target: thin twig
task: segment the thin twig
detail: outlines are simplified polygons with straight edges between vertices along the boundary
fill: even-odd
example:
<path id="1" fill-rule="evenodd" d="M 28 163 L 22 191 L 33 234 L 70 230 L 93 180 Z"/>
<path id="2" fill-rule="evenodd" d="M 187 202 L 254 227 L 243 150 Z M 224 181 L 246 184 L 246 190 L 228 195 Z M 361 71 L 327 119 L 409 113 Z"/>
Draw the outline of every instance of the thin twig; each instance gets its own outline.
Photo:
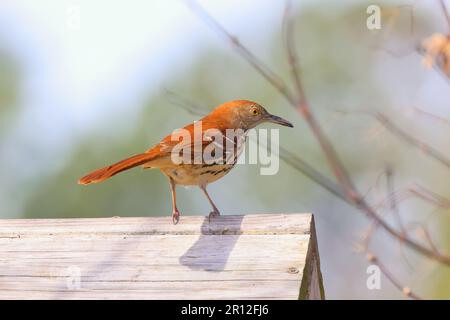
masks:
<path id="1" fill-rule="evenodd" d="M 283 80 L 277 75 L 265 64 L 250 51 L 246 47 L 241 44 L 238 38 L 230 34 L 225 28 L 194 0 L 185 0 L 186 4 L 190 7 L 192 11 L 196 13 L 201 20 L 202 20 L 221 36 L 231 43 L 234 49 L 252 66 L 271 84 L 285 96 L 291 103 L 295 103 L 295 99 L 293 94 Z"/>
<path id="2" fill-rule="evenodd" d="M 394 124 L 389 118 L 381 113 L 376 113 L 375 116 L 378 121 L 391 132 L 401 138 L 406 142 L 411 145 L 419 149 L 431 157 L 440 162 L 444 165 L 450 168 L 450 160 L 438 150 L 432 147 L 426 143 L 414 137 Z"/>
<path id="3" fill-rule="evenodd" d="M 406 190 L 412 195 L 410 196 L 414 196 L 434 205 L 434 206 L 438 207 L 442 209 L 450 209 L 450 199 L 447 198 L 416 183 L 414 186 Z"/>
<path id="4" fill-rule="evenodd" d="M 374 208 L 378 209 L 381 208 L 386 207 L 389 202 L 394 200 L 398 203 L 402 202 L 410 198 L 415 198 L 420 199 L 428 203 L 434 207 L 446 210 L 450 210 L 450 199 L 445 198 L 445 197 L 434 192 L 416 183 L 409 187 L 391 192 L 388 196 L 377 204 Z"/>
<path id="5" fill-rule="evenodd" d="M 371 252 L 367 252 L 367 257 L 368 261 L 378 266 L 380 270 L 389 280 L 392 284 L 406 296 L 412 299 L 417 300 L 422 300 L 422 298 L 411 290 L 410 288 L 402 285 L 393 275 L 387 268 L 380 260 L 378 257 Z"/>
<path id="6" fill-rule="evenodd" d="M 366 255 L 367 259 L 372 263 L 378 266 L 380 270 L 397 289 L 401 291 L 408 297 L 412 299 L 421 300 L 419 296 L 413 292 L 408 287 L 401 285 L 400 281 L 396 279 L 388 269 L 384 265 L 380 260 L 378 256 L 374 255 L 370 250 L 370 243 L 375 232 L 378 226 L 379 225 L 374 220 L 362 240 L 361 246 L 359 246 Z M 401 252 L 406 262 L 410 265 L 409 261 L 406 258 L 402 252 Z"/>
<path id="7" fill-rule="evenodd" d="M 292 0 L 287 0 L 286 2 L 282 26 L 283 24 L 284 42 L 286 49 L 288 62 L 290 67 L 291 75 L 293 79 L 298 95 L 298 104 L 303 104 L 306 102 L 306 98 L 301 81 L 297 59 L 295 53 L 295 43 L 293 35 L 294 33 L 294 21 L 292 17 Z"/>
<path id="8" fill-rule="evenodd" d="M 380 112 L 374 112 L 358 110 L 359 111 L 349 111 L 337 110 L 335 111 L 344 114 L 357 114 L 369 116 L 374 118 L 393 134 L 400 138 L 407 143 L 413 147 L 417 148 L 425 154 L 436 160 L 445 166 L 450 168 L 450 159 L 448 158 L 439 151 L 425 142 L 418 139 L 414 137 L 410 134 L 398 126 L 387 116 Z"/>
<path id="9" fill-rule="evenodd" d="M 361 246 L 363 250 L 363 252 L 367 253 L 369 249 L 370 243 L 374 234 L 378 228 L 380 224 L 376 222 L 378 221 L 372 221 L 372 222 L 362 239 L 361 242 Z M 398 241 L 399 249 L 400 254 L 406 263 L 409 268 L 413 270 L 414 266 L 409 260 L 405 254 L 401 241 Z M 401 232 L 405 235 L 407 235 L 407 230 L 403 227 Z M 400 224 L 403 226 L 403 223 Z"/>
<path id="10" fill-rule="evenodd" d="M 390 198 L 390 208 L 394 215 L 396 219 L 400 229 L 403 234 L 406 234 L 400 215 L 396 199 L 394 198 Z M 386 186 L 388 194 L 392 193 L 394 189 L 394 182 L 393 171 L 392 166 L 388 164 L 386 168 Z"/>
<path id="11" fill-rule="evenodd" d="M 421 232 L 426 240 L 430 246 L 430 248 L 436 252 L 437 253 L 439 253 L 439 251 L 437 247 L 434 243 L 428 230 L 422 225 L 420 227 Z"/>
<path id="12" fill-rule="evenodd" d="M 428 117 L 438 122 L 447 126 L 449 126 L 450 124 L 450 120 L 434 114 L 427 111 L 425 111 L 417 107 L 414 107 L 413 110 L 415 112 L 419 114 L 419 115 L 423 115 Z"/>
<path id="13" fill-rule="evenodd" d="M 211 111 L 206 108 L 184 97 L 177 93 L 166 88 L 163 89 L 168 97 L 169 102 L 183 109 L 189 113 L 193 115 L 199 116 L 203 117 Z"/>
<path id="14" fill-rule="evenodd" d="M 430 190 L 423 186 L 416 183 L 415 186 L 417 188 L 410 190 L 416 194 L 420 195 L 424 195 L 424 194 L 429 197 L 427 198 L 430 199 L 436 203 L 436 204 L 442 208 L 446 209 L 450 209 L 450 199 L 438 194 L 435 192 Z"/>
<path id="15" fill-rule="evenodd" d="M 445 18 L 448 26 L 450 30 L 450 15 L 444 0 L 439 0 L 440 5 Z"/>

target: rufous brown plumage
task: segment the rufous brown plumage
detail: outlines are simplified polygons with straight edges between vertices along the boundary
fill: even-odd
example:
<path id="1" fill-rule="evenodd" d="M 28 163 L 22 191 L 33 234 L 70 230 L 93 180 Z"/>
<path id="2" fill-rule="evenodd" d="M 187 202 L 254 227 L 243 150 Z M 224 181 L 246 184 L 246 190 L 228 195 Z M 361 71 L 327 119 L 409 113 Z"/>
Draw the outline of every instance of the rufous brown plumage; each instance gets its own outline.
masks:
<path id="1" fill-rule="evenodd" d="M 174 224 L 178 222 L 180 214 L 176 204 L 176 195 L 175 188 L 177 184 L 184 185 L 198 185 L 205 194 L 213 208 L 210 217 L 219 215 L 219 211 L 206 190 L 206 186 L 224 176 L 233 168 L 242 149 L 241 147 L 245 141 L 246 133 L 260 123 L 269 122 L 276 123 L 284 126 L 293 127 L 291 123 L 279 117 L 270 114 L 261 106 L 254 102 L 246 100 L 235 100 L 223 104 L 214 109 L 211 113 L 194 123 L 177 130 L 163 139 L 152 148 L 143 153 L 135 155 L 103 168 L 94 171 L 79 179 L 78 183 L 84 185 L 101 182 L 119 173 L 137 166 L 145 168 L 158 168 L 168 177 L 171 186 L 173 210 L 172 216 Z M 228 136 L 230 131 L 236 133 L 232 140 Z M 204 157 L 209 154 L 209 158 Z"/>

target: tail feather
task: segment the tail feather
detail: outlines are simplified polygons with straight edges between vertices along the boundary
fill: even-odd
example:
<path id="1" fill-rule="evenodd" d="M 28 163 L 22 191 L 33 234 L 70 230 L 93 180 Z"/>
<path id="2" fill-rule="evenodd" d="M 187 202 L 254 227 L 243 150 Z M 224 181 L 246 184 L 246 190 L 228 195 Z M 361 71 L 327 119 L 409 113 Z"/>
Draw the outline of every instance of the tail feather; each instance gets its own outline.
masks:
<path id="1" fill-rule="evenodd" d="M 142 153 L 123 160 L 111 165 L 94 171 L 83 177 L 79 179 L 78 183 L 84 185 L 101 182 L 121 172 L 148 162 L 154 158 L 154 154 L 150 153 Z"/>

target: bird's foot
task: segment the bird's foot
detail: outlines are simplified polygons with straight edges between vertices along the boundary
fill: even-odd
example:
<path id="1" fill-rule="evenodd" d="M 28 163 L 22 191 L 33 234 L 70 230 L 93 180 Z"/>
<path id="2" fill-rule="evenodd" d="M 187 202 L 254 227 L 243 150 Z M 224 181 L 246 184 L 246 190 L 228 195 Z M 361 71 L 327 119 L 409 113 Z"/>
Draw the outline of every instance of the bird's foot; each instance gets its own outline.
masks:
<path id="1" fill-rule="evenodd" d="M 173 223 L 175 226 L 179 221 L 180 217 L 180 213 L 179 211 L 175 211 L 172 213 L 172 217 Z"/>
<path id="2" fill-rule="evenodd" d="M 209 216 L 208 217 L 210 223 L 211 219 L 212 218 L 220 216 L 220 212 L 217 210 L 213 210 L 215 211 L 210 212 Z"/>

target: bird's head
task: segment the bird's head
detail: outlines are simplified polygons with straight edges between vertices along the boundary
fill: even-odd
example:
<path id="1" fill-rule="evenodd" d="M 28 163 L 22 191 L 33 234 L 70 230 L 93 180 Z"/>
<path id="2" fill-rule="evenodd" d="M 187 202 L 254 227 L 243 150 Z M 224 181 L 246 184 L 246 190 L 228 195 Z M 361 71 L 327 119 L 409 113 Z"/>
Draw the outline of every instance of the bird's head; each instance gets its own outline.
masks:
<path id="1" fill-rule="evenodd" d="M 293 128 L 293 126 L 290 122 L 280 117 L 271 114 L 263 107 L 256 102 L 245 100 L 235 100 L 222 104 L 213 111 L 213 114 L 224 116 L 234 128 L 240 128 L 246 130 L 251 129 L 262 123 L 273 123 Z"/>

